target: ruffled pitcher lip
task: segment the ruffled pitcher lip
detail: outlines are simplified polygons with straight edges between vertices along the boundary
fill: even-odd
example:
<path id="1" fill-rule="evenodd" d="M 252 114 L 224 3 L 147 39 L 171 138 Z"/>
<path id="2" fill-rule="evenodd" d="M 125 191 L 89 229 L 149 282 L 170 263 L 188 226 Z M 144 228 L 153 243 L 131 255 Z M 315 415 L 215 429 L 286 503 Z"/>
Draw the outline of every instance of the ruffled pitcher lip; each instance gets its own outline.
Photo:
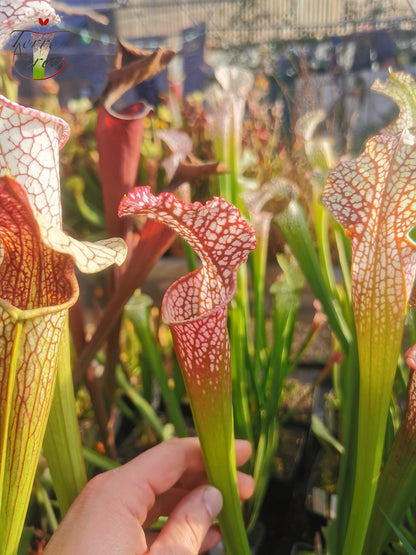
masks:
<path id="1" fill-rule="evenodd" d="M 2 95 L 0 95 L 0 106 L 4 106 L 18 113 L 31 117 L 39 119 L 43 124 L 52 123 L 56 125 L 59 131 L 58 136 L 59 148 L 61 149 L 65 145 L 69 138 L 70 134 L 70 127 L 66 121 L 61 118 L 33 108 L 21 105 L 8 99 Z"/>
<path id="2" fill-rule="evenodd" d="M 219 197 L 215 197 L 203 205 L 199 202 L 187 203 L 166 192 L 155 196 L 151 192 L 149 187 L 137 187 L 123 198 L 119 206 L 119 217 L 131 214 L 142 214 L 159 221 L 184 237 L 199 257 L 201 261 L 201 267 L 189 273 L 173 283 L 166 292 L 162 304 L 162 315 L 169 324 L 182 323 L 201 320 L 217 311 L 231 300 L 235 291 L 237 270 L 247 259 L 249 252 L 255 248 L 256 242 L 255 230 L 244 220 L 236 207 Z"/>

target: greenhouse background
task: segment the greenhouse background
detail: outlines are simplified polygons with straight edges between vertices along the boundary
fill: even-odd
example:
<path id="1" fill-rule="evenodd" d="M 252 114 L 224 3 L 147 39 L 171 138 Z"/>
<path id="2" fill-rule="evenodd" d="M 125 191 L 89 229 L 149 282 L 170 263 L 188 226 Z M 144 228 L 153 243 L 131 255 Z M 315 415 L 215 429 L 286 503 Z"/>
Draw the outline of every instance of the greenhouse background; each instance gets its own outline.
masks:
<path id="1" fill-rule="evenodd" d="M 267 41 L 297 40 L 303 37 L 314 38 L 335 35 L 341 35 L 374 29 L 395 28 L 410 29 L 414 27 L 414 15 L 411 4 L 406 0 L 371 0 L 367 2 L 360 0 L 215 0 L 176 0 L 131 0 L 120 3 L 120 7 L 114 11 L 116 30 L 127 38 L 164 34 L 172 35 L 180 33 L 182 29 L 201 22 L 207 22 L 207 46 L 215 48 L 263 43 Z"/>
<path id="2" fill-rule="evenodd" d="M 144 99 L 155 106 L 168 92 L 168 81 L 180 82 L 185 96 L 204 89 L 213 81 L 215 68 L 225 64 L 239 65 L 252 71 L 268 102 L 282 102 L 289 135 L 296 119 L 309 110 L 321 108 L 334 117 L 349 120 L 349 114 L 360 110 L 359 120 L 367 130 L 376 129 L 393 108 L 390 100 L 372 92 L 369 88 L 377 78 L 385 78 L 389 68 L 416 74 L 415 1 L 411 0 L 346 1 L 336 0 L 210 0 L 206 1 L 192 0 L 120 0 L 113 2 L 69 0 L 65 3 L 55 3 L 63 21 L 54 48 L 56 56 L 66 57 L 66 68 L 59 76 L 59 99 L 62 105 L 74 98 L 88 97 L 92 102 L 100 95 L 117 48 L 117 37 L 137 47 L 152 50 L 162 46 L 174 48 L 178 54 L 165 70 L 149 86 L 144 85 L 132 94 L 147 95 L 150 90 L 153 96 Z M 31 98 L 39 93 L 37 84 L 27 80 L 20 85 L 23 98 Z"/>
<path id="3" fill-rule="evenodd" d="M 112 2 L 97 0 L 69 0 L 56 5 L 62 16 L 64 29 L 68 29 L 65 51 L 68 56 L 79 56 L 73 64 L 74 71 L 67 81 L 81 82 L 87 76 L 94 93 L 99 84 L 95 85 L 96 75 L 102 73 L 102 64 L 107 65 L 115 51 L 116 36 L 122 38 L 137 46 L 149 48 L 165 45 L 192 51 L 206 49 L 209 53 L 218 52 L 227 53 L 228 60 L 255 68 L 261 63 L 261 46 L 280 52 L 285 50 L 289 44 L 300 44 L 318 52 L 311 69 L 328 70 L 330 50 L 350 42 L 356 43 L 357 58 L 354 69 L 363 69 L 367 66 L 377 70 L 377 63 L 389 63 L 391 51 L 402 56 L 402 65 L 411 64 L 415 55 L 416 43 L 413 36 L 416 21 L 414 0 L 371 0 L 367 2 L 360 0 L 205 0 L 120 0 Z M 354 60 L 344 62 L 353 68 Z"/>
<path id="4" fill-rule="evenodd" d="M 117 38 L 122 38 L 138 48 L 155 49 L 161 46 L 174 47 L 178 53 L 165 72 L 159 75 L 149 90 L 157 91 L 156 98 L 147 99 L 153 104 L 168 91 L 168 79 L 181 82 L 185 96 L 210 85 L 215 68 L 224 64 L 240 65 L 253 71 L 257 81 L 264 89 L 268 101 L 283 100 L 288 129 L 300 115 L 311 109 L 324 108 L 328 114 L 340 112 L 348 119 L 348 113 L 356 111 L 358 103 L 361 113 L 359 120 L 369 129 L 376 128 L 392 108 L 390 101 L 369 90 L 376 78 L 385 78 L 389 67 L 415 74 L 416 52 L 415 24 L 416 2 L 412 0 L 372 0 L 368 1 L 314 0 L 186 0 L 119 0 L 115 2 L 69 0 L 55 4 L 62 19 L 61 29 L 67 31 L 58 35 L 61 44 L 55 47 L 55 54 L 65 56 L 66 66 L 59 78 L 61 104 L 65 105 L 71 98 L 87 97 L 94 102 L 101 92 L 116 50 Z M 35 94 L 33 82 L 26 80 L 21 87 L 21 94 L 29 98 Z"/>

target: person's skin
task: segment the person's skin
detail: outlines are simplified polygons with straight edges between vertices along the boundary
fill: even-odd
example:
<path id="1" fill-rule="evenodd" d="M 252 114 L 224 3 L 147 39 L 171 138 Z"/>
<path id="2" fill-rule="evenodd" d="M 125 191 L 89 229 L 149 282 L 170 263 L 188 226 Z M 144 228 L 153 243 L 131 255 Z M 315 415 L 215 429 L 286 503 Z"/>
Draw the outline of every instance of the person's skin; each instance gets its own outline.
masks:
<path id="1" fill-rule="evenodd" d="M 195 555 L 216 545 L 221 539 L 219 528 L 212 523 L 222 508 L 222 496 L 216 488 L 208 485 L 198 440 L 194 438 L 168 440 L 145 452 L 123 466 L 96 476 L 89 482 L 73 504 L 44 551 L 44 555 L 140 555 L 147 553 L 154 555 Z M 254 490 L 254 482 L 251 476 L 238 472 L 239 495 L 242 500 L 249 498 Z M 248 442 L 236 440 L 236 463 L 239 467 L 249 459 L 252 449 Z M 146 533 L 146 529 L 162 515 L 169 517 L 159 534 Z"/>

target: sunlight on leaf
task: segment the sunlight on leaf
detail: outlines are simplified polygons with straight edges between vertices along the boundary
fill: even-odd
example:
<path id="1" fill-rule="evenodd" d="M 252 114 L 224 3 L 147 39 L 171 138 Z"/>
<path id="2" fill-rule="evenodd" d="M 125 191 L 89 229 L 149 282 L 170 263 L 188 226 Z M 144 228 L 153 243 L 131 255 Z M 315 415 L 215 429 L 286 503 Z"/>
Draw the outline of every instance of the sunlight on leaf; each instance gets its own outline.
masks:
<path id="1" fill-rule="evenodd" d="M 154 51 L 148 50 L 141 50 L 123 41 L 118 40 L 118 49 L 112 69 L 107 73 L 107 82 L 101 95 L 98 101 L 109 113 L 122 119 L 142 118 L 150 111 L 151 107 L 144 103 L 143 110 L 133 115 L 124 115 L 119 112 L 114 112 L 113 106 L 128 90 L 165 69 L 169 62 L 175 55 L 175 51 L 165 48 L 160 48 Z"/>
<path id="2" fill-rule="evenodd" d="M 406 129 L 410 130 L 416 127 L 416 83 L 411 75 L 406 73 L 400 72 L 395 73 L 391 72 L 387 80 L 383 84 L 378 78 L 374 83 L 371 88 L 375 91 L 383 94 L 389 97 L 398 105 L 400 112 L 397 118 L 389 125 L 385 128 L 384 133 L 391 135 L 396 135 Z"/>

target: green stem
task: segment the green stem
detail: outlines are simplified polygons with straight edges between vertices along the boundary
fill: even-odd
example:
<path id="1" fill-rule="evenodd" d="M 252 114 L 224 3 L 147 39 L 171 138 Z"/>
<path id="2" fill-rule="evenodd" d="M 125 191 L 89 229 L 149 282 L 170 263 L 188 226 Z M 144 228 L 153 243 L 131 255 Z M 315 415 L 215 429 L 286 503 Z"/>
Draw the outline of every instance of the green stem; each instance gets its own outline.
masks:
<path id="1" fill-rule="evenodd" d="M 367 530 L 371 514 L 378 481 L 382 458 L 386 425 L 394 375 L 390 377 L 388 372 L 378 375 L 376 379 L 371 380 L 371 374 L 369 369 L 360 367 L 360 386 L 356 472 L 353 498 L 350 517 L 343 551 L 343 555 L 361 554 L 363 549 Z"/>
<path id="2" fill-rule="evenodd" d="M 235 450 L 231 375 L 228 338 L 227 333 L 227 307 L 222 305 L 216 310 L 210 311 L 198 319 L 198 326 L 203 330 L 208 329 L 212 335 L 205 339 L 215 355 L 215 367 L 209 364 L 209 357 L 201 356 L 198 350 L 190 349 L 190 357 L 178 356 L 193 416 L 196 431 L 199 438 L 209 481 L 220 490 L 223 496 L 223 507 L 218 518 L 227 555 L 251 555 L 238 494 Z M 184 345 L 188 346 L 190 334 L 195 332 L 195 321 L 191 320 L 170 325 L 176 353 L 182 353 Z"/>
<path id="3" fill-rule="evenodd" d="M 344 287 L 346 294 L 349 306 L 351 306 L 352 302 L 352 292 L 351 271 L 350 272 L 351 265 L 351 245 L 350 240 L 346 238 L 345 233 L 340 226 L 336 222 L 335 227 L 335 239 L 337 247 L 338 257 L 340 266 L 342 273 L 344 283 Z"/>
<path id="4" fill-rule="evenodd" d="M 43 504 L 51 526 L 53 532 L 55 532 L 58 527 L 58 522 L 48 493 L 46 488 L 42 485 L 38 483 L 38 487 L 39 491 L 40 499 Z"/>
<path id="5" fill-rule="evenodd" d="M 249 355 L 248 334 L 249 311 L 248 304 L 247 265 L 240 266 L 237 276 L 237 290 L 230 306 L 228 314 L 230 339 L 230 350 L 233 390 L 233 398 L 235 425 L 235 429 L 238 437 L 247 439 L 253 444 L 253 433 L 251 425 L 251 417 L 249 403 L 249 394 L 250 388 L 248 380 L 249 373 L 253 371 Z"/>
<path id="6" fill-rule="evenodd" d="M 247 338 L 245 332 L 245 324 L 242 318 L 240 309 L 232 302 L 229 311 L 230 356 L 231 360 L 233 391 L 233 400 L 235 424 L 236 435 L 240 438 L 244 438 L 248 440 L 253 444 L 253 435 L 251 427 L 251 418 L 248 397 L 249 388 L 248 379 L 247 348 L 246 344 Z"/>
<path id="7" fill-rule="evenodd" d="M 316 253 L 313 240 L 302 210 L 299 204 L 295 201 L 291 201 L 285 211 L 275 216 L 274 220 L 277 224 L 297 261 L 313 292 L 322 304 L 332 329 L 338 338 L 342 347 L 344 352 L 347 352 L 352 338 L 350 330 L 337 300 L 333 296 L 322 273 L 319 259 Z"/>
<path id="8" fill-rule="evenodd" d="M 268 419 L 265 415 L 262 419 L 261 431 L 256 450 L 256 455 L 253 475 L 256 486 L 255 492 L 252 499 L 250 500 L 251 504 L 250 519 L 247 528 L 249 533 L 252 529 L 257 521 L 269 481 L 270 477 L 272 461 L 277 448 L 279 436 L 279 423 L 275 414 L 268 416 Z"/>
<path id="9" fill-rule="evenodd" d="M 89 448 L 90 447 L 83 446 L 83 453 L 85 461 L 94 466 L 104 471 L 111 470 L 120 466 L 120 464 L 116 461 L 99 453 L 93 449 Z"/>
<path id="10" fill-rule="evenodd" d="M 233 196 L 232 191 L 232 185 L 231 178 L 229 174 L 222 174 L 218 176 L 219 188 L 219 193 L 221 197 L 229 201 L 229 202 L 233 202 L 231 200 Z"/>
<path id="11" fill-rule="evenodd" d="M 355 347 L 356 343 L 352 342 L 350 350 L 342 364 L 342 370 L 341 375 L 343 379 L 342 386 L 341 421 L 341 435 L 344 448 L 344 452 L 341 461 L 338 483 L 337 519 L 329 524 L 327 537 L 328 553 L 332 555 L 340 554 L 344 545 L 351 509 L 355 477 L 352 469 L 356 469 L 357 445 L 356 431 L 358 426 L 358 410 L 356 400 L 358 396 L 359 381 L 358 364 L 358 354 Z"/>
<path id="12" fill-rule="evenodd" d="M 324 278 L 328 287 L 333 294 L 336 290 L 336 282 L 331 257 L 331 251 L 329 239 L 328 212 L 324 206 L 315 201 L 314 203 L 315 213 L 315 224 L 317 243 L 319 256 Z"/>
<path id="13" fill-rule="evenodd" d="M 196 429 L 201 445 L 209 482 L 220 490 L 223 496 L 223 507 L 218 518 L 227 555 L 250 555 L 251 551 L 248 542 L 247 535 L 243 519 L 238 492 L 235 462 L 234 434 L 233 429 L 232 407 L 231 403 L 212 403 L 209 410 L 206 404 L 202 410 L 196 406 L 195 400 L 190 396 L 192 410 Z"/>
<path id="14" fill-rule="evenodd" d="M 414 490 L 416 482 L 416 470 L 415 457 L 413 453 L 413 456 L 406 459 L 400 468 L 400 476 L 395 467 L 395 462 L 392 458 L 390 464 L 384 469 L 380 481 L 375 502 L 363 553 L 365 555 L 372 555 L 382 553 L 384 548 L 389 540 L 394 538 L 394 534 L 390 526 L 386 521 L 386 514 L 393 523 L 399 526 L 406 510 L 414 497 Z M 393 475 L 392 468 L 396 471 Z M 400 458 L 400 452 L 396 455 Z"/>
<path id="15" fill-rule="evenodd" d="M 144 398 L 139 395 L 127 379 L 119 365 L 116 369 L 116 380 L 117 384 L 128 396 L 135 406 L 151 425 L 161 440 L 165 439 L 165 431 L 162 423 L 151 406 Z"/>
<path id="16" fill-rule="evenodd" d="M 271 289 L 273 296 L 272 318 L 273 330 L 273 343 L 270 362 L 265 389 L 268 395 L 268 401 L 266 407 L 268 413 L 272 412 L 276 415 L 277 405 L 279 400 L 284 379 L 292 368 L 293 364 L 288 363 L 291 352 L 294 333 L 299 307 L 301 289 L 296 286 L 293 286 L 286 281 L 274 283 Z"/>
<path id="17" fill-rule="evenodd" d="M 176 434 L 180 437 L 186 437 L 188 434 L 187 427 L 174 389 L 170 387 L 167 375 L 161 357 L 150 328 L 148 307 L 151 298 L 142 295 L 137 297 L 133 296 L 127 304 L 125 310 L 126 314 L 132 322 L 143 348 L 143 352 L 155 376 L 165 403 L 167 412 L 169 419 L 175 427 Z"/>
<path id="18" fill-rule="evenodd" d="M 85 486 L 87 479 L 77 418 L 72 377 L 68 317 L 62 333 L 58 357 L 56 386 L 43 442 L 43 450 L 48 463 L 62 516 L 64 516 L 72 503 Z"/>
<path id="19" fill-rule="evenodd" d="M 390 526 L 386 524 L 386 519 L 394 525 L 399 526 L 402 522 L 406 511 L 414 500 L 414 494 L 416 482 L 416 407 L 414 402 L 416 389 L 416 374 L 412 368 L 409 380 L 407 396 L 407 408 L 395 437 L 379 480 L 375 501 L 365 545 L 364 554 L 369 555 L 381 553 L 388 541 L 395 536 Z"/>
<path id="20" fill-rule="evenodd" d="M 257 247 L 251 254 L 253 287 L 253 308 L 254 330 L 254 374 L 257 378 L 261 372 L 262 361 L 266 347 L 266 326 L 265 307 L 265 283 L 267 259 L 268 235 L 264 237 L 262 233 L 258 233 L 257 238 L 258 242 Z"/>

